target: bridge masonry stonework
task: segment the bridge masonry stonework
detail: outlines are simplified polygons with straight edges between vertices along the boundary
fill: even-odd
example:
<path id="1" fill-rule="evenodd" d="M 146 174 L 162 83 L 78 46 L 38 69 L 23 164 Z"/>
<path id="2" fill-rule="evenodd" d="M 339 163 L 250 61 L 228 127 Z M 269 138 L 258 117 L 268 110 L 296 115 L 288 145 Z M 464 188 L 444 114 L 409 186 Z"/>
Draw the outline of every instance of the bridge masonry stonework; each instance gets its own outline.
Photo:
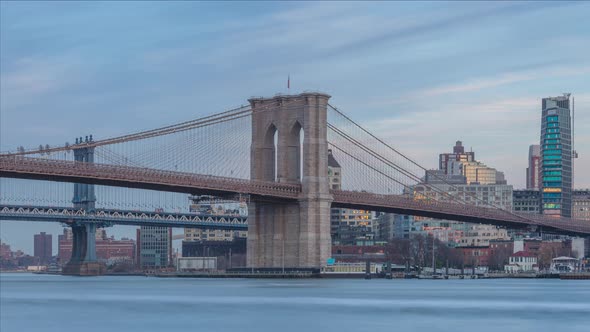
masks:
<path id="1" fill-rule="evenodd" d="M 330 96 L 322 93 L 305 93 L 297 95 L 279 96 L 271 98 L 253 98 L 249 100 L 252 110 L 251 180 L 270 181 L 281 183 L 300 184 L 302 188 L 301 194 L 296 202 L 283 202 L 254 197 L 249 205 L 247 256 L 247 266 L 258 268 L 321 268 L 330 256 L 330 208 L 333 198 L 330 193 L 328 175 L 327 107 Z"/>

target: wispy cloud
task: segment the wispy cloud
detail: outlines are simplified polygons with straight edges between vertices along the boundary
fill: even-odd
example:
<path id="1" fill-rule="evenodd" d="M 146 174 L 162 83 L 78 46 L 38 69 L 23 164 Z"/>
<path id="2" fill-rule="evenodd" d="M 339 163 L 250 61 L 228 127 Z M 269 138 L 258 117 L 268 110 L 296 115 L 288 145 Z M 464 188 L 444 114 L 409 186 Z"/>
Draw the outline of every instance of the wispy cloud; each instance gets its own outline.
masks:
<path id="1" fill-rule="evenodd" d="M 76 83 L 79 78 L 75 60 L 70 57 L 42 58 L 29 57 L 19 59 L 13 63 L 10 70 L 0 72 L 0 90 L 2 97 L 0 102 L 4 111 L 10 111 L 13 107 L 20 106 L 33 102 L 41 96 L 56 93 L 63 89 Z"/>
<path id="2" fill-rule="evenodd" d="M 436 34 L 441 35 L 450 30 L 466 26 L 492 18 L 529 14 L 537 10 L 567 5 L 567 4 L 546 3 L 541 5 L 533 5 L 525 3 L 493 3 L 486 6 L 474 6 L 466 7 L 462 5 L 451 4 L 451 10 L 429 11 L 425 14 L 412 15 L 410 20 L 405 20 L 404 25 L 397 29 L 384 29 L 380 32 L 361 40 L 353 40 L 338 48 L 331 50 L 335 54 L 354 52 L 367 52 L 375 47 L 385 45 L 392 46 L 392 42 L 397 46 L 408 41 L 421 36 Z M 426 20 L 423 18 L 427 16 Z"/>
<path id="3" fill-rule="evenodd" d="M 496 87 L 504 85 L 533 80 L 538 79 L 549 79 L 557 77 L 564 77 L 590 74 L 590 65 L 586 66 L 557 66 L 541 69 L 507 73 L 492 77 L 481 78 L 457 84 L 453 84 L 437 87 L 414 93 L 415 97 L 443 95 L 444 94 L 469 92 Z"/>
<path id="4" fill-rule="evenodd" d="M 590 74 L 590 65 L 585 63 L 577 63 L 569 65 L 553 65 L 547 66 L 543 65 L 525 70 L 519 70 L 507 72 L 489 76 L 485 76 L 458 82 L 427 88 L 408 91 L 394 97 L 380 98 L 376 98 L 366 103 L 369 107 L 376 108 L 385 108 L 395 106 L 406 106 L 414 112 L 420 111 L 420 107 L 415 107 L 416 103 L 421 104 L 425 101 L 435 97 L 443 97 L 465 95 L 467 96 L 487 91 L 495 91 L 501 87 L 527 82 L 558 80 L 576 77 L 583 77 Z"/>

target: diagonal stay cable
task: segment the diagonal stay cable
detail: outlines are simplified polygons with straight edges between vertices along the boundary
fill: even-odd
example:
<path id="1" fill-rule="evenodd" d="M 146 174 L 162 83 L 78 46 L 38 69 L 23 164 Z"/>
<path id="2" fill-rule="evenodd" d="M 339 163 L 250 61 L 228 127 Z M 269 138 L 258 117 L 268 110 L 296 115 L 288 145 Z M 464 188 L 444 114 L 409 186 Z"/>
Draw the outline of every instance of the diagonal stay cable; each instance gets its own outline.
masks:
<path id="1" fill-rule="evenodd" d="M 375 158 L 405 175 L 407 177 L 414 181 L 421 182 L 422 179 L 398 165 L 392 162 L 380 155 L 376 152 L 362 143 L 351 137 L 334 126 L 328 123 L 329 128 L 362 150 L 368 153 Z M 448 197 L 452 200 L 457 201 L 464 204 L 467 204 L 467 202 L 458 197 L 454 196 L 447 192 L 437 187 L 429 187 L 430 189 Z M 409 186 L 404 185 L 407 189 Z"/>
<path id="2" fill-rule="evenodd" d="M 410 162 L 416 166 L 426 171 L 427 169 L 416 162 L 388 144 L 367 130 L 359 124 L 330 104 L 327 105 L 336 112 L 346 119 L 355 126 L 391 150 Z M 530 221 L 535 223 L 535 220 L 528 217 L 517 214 L 512 211 L 509 211 L 493 204 L 484 201 L 474 196 L 475 199 L 481 202 L 485 205 L 490 206 L 494 208 L 522 219 Z M 448 185 L 452 188 L 457 189 L 457 187 L 443 178 L 434 175 L 434 176 Z"/>

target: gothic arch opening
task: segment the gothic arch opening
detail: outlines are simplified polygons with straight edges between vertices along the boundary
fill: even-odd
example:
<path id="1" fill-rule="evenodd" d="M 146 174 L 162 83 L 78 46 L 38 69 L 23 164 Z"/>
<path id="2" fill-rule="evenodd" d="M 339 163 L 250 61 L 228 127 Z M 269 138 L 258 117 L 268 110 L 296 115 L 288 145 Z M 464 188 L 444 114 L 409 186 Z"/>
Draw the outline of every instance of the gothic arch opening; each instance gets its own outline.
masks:
<path id="1" fill-rule="evenodd" d="M 302 160 L 302 152 L 303 129 L 300 123 L 296 121 L 291 128 L 288 135 L 287 142 L 287 177 L 288 181 L 293 182 L 300 182 L 302 178 L 303 169 Z"/>
<path id="2" fill-rule="evenodd" d="M 264 139 L 263 152 L 264 156 L 262 160 L 263 160 L 262 169 L 263 167 L 263 180 L 268 181 L 277 181 L 277 155 L 278 131 L 275 125 L 271 124 L 267 129 Z"/>

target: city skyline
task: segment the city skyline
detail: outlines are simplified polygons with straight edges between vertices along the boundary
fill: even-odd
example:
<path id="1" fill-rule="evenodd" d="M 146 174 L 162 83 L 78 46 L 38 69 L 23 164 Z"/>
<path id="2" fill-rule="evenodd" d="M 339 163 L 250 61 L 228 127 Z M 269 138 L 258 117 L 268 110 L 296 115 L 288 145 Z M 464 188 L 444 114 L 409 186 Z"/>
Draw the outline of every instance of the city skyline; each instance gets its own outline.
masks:
<path id="1" fill-rule="evenodd" d="M 590 327 L 590 294 L 585 283 L 590 277 L 590 1 L 454 1 L 252 1 L 80 1 L 0 0 L 0 331 L 152 331 L 193 329 L 223 331 L 407 331 L 502 332 L 585 331 Z"/>
<path id="2" fill-rule="evenodd" d="M 583 26 L 589 3 L 468 3 L 412 4 L 408 3 L 366 4 L 344 3 L 337 7 L 319 3 L 299 5 L 284 3 L 239 5 L 191 3 L 162 4 L 64 3 L 48 6 L 42 3 L 2 3 L 1 7 L 0 140 L 0 150 L 73 142 L 71 135 L 91 133 L 98 139 L 208 115 L 243 103 L 251 95 L 272 95 L 278 92 L 287 93 L 288 74 L 293 92 L 311 89 L 326 91 L 345 112 L 428 168 L 436 169 L 437 155 L 459 139 L 478 152 L 478 159 L 506 173 L 506 180 L 516 188 L 524 188 L 529 144 L 538 144 L 541 98 L 571 91 L 576 100 L 576 148 L 581 156 L 576 161 L 576 188 L 590 188 L 590 174 L 581 170 L 590 169 L 590 89 L 586 78 L 590 71 L 586 57 L 590 32 Z M 5 223 L 2 234 L 20 232 L 28 242 L 30 234 L 43 231 L 57 235 L 61 225 Z M 543 21 L 557 15 L 572 17 L 558 26 L 545 27 Z M 115 234 L 132 237 L 135 228 L 115 227 Z M 552 52 L 555 42 L 572 52 Z M 326 37 L 317 41 L 318 30 Z M 238 20 L 246 15 L 252 20 Z"/>

